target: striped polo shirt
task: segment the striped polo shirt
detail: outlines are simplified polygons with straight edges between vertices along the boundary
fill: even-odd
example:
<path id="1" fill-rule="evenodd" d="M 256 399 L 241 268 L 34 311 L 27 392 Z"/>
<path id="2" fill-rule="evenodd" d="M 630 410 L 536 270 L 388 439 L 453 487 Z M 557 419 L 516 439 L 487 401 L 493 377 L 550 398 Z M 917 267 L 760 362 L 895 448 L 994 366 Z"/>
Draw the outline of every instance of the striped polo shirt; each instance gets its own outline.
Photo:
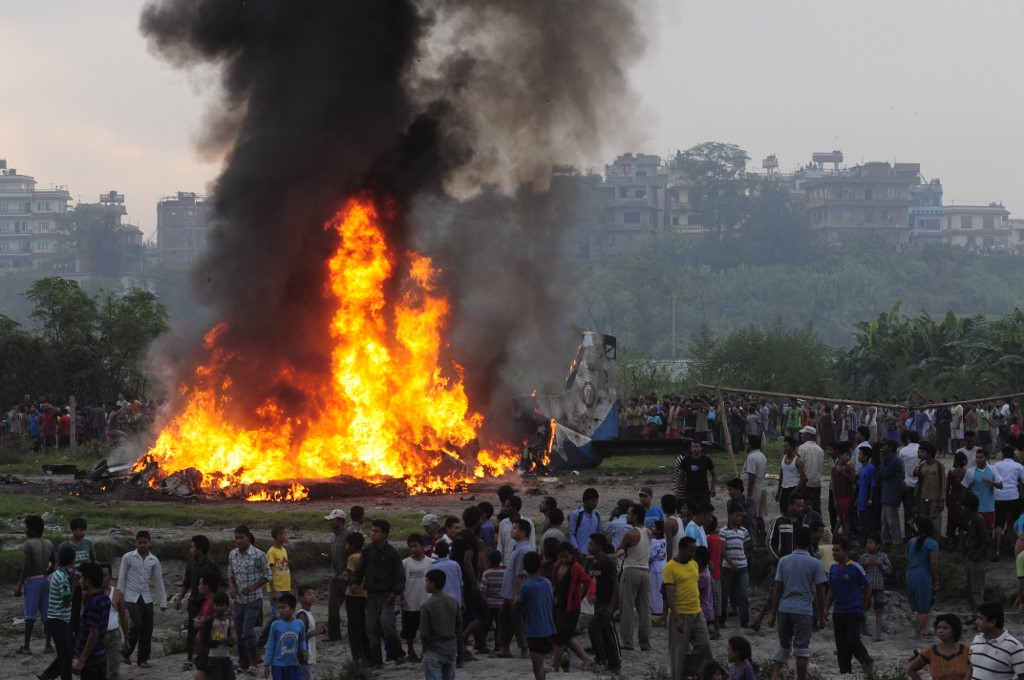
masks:
<path id="1" fill-rule="evenodd" d="M 979 633 L 972 642 L 970 650 L 970 661 L 972 668 L 972 679 L 977 680 L 1014 680 L 1024 673 L 1024 645 L 1004 630 L 1002 634 L 991 640 Z"/>
<path id="2" fill-rule="evenodd" d="M 747 557 L 744 548 L 745 544 L 750 540 L 750 535 L 746 528 L 740 527 L 733 529 L 727 526 L 719 530 L 718 534 L 724 542 L 725 546 L 724 552 L 729 561 L 737 568 L 745 568 L 748 566 Z M 723 562 L 723 567 L 727 567 L 727 564 Z"/>
<path id="3" fill-rule="evenodd" d="M 71 601 L 72 591 L 69 573 L 63 568 L 57 568 L 50 574 L 49 582 L 48 618 L 57 619 L 69 623 L 71 618 Z M 64 601 L 67 597 L 66 605 Z"/>

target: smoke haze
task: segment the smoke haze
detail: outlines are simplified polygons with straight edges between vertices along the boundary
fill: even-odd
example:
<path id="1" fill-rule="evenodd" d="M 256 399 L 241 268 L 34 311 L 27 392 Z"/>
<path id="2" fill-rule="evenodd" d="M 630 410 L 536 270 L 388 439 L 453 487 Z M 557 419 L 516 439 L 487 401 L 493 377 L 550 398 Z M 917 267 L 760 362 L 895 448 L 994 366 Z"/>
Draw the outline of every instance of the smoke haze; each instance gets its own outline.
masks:
<path id="1" fill-rule="evenodd" d="M 291 3 L 229 0 L 163 0 L 146 6 L 140 24 L 156 53 L 181 68 L 216 63 L 222 73 L 220 104 L 208 114 L 200 141 L 201 152 L 224 154 L 226 166 L 211 189 L 220 223 L 192 279 L 199 298 L 230 328 L 222 339 L 237 364 L 235 392 L 251 399 L 246 410 L 272 396 L 301 410 L 314 395 L 297 394 L 277 375 L 329 373 L 329 351 L 324 340 L 332 308 L 325 301 L 325 262 L 336 247 L 337 234 L 322 226 L 352 195 L 364 190 L 385 192 L 394 202 L 394 215 L 385 226 L 395 253 L 417 246 L 440 262 L 452 299 L 451 356 L 466 368 L 467 385 L 478 409 L 502 389 L 506 367 L 528 355 L 535 366 L 551 347 L 560 370 L 569 362 L 553 335 L 567 335 L 560 313 L 571 284 L 562 261 L 562 226 L 568 227 L 565 210 L 556 210 L 546 189 L 553 163 L 584 163 L 600 156 L 603 136 L 622 125 L 629 92 L 624 69 L 639 56 L 643 43 L 631 1 L 416 2 L 372 0 Z M 193 359 L 183 363 L 187 374 L 202 357 L 197 343 L 184 349 Z"/>

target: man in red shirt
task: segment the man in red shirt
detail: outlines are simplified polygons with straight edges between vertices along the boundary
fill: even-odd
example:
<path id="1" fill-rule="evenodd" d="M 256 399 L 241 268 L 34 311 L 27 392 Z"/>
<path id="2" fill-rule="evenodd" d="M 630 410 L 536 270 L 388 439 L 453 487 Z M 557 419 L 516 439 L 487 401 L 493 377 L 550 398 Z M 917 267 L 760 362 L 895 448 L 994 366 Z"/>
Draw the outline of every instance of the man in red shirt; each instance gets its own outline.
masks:
<path id="1" fill-rule="evenodd" d="M 56 447 L 59 412 L 57 408 L 50 404 L 44 404 L 40 418 L 41 433 L 43 440 L 43 449 Z"/>

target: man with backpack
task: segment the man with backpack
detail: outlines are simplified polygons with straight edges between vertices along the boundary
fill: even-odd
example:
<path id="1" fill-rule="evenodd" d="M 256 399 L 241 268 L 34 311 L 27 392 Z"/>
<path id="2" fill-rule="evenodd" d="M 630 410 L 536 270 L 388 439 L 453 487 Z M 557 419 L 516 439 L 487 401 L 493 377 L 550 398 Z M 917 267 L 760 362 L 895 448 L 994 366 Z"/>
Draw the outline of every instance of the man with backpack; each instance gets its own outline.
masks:
<path id="1" fill-rule="evenodd" d="M 587 556 L 587 550 L 591 534 L 601 533 L 601 517 L 596 508 L 599 500 L 599 492 L 593 487 L 585 489 L 582 498 L 582 505 L 570 513 L 568 526 L 569 540 L 574 550 L 577 559 L 581 559 Z"/>

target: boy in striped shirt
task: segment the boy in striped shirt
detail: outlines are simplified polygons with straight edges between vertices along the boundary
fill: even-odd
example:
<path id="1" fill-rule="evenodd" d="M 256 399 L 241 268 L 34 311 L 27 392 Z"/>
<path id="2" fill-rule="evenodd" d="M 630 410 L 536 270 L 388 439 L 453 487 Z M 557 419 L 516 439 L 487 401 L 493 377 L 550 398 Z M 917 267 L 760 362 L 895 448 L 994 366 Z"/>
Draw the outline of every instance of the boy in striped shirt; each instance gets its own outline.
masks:
<path id="1" fill-rule="evenodd" d="M 722 571 L 722 609 L 721 626 L 724 627 L 730 608 L 730 601 L 738 604 L 741 627 L 749 627 L 749 577 L 746 550 L 751 544 L 752 538 L 748 529 L 743 526 L 745 515 L 743 507 L 734 501 L 728 504 L 728 523 L 718 533 L 724 544 Z"/>
<path id="2" fill-rule="evenodd" d="M 58 553 L 58 566 L 49 576 L 48 626 L 56 652 L 56 657 L 47 669 L 37 677 L 47 680 L 58 678 L 70 678 L 73 659 L 73 635 L 71 626 L 72 602 L 72 593 L 71 574 L 74 568 L 75 551 L 72 547 L 63 546 Z"/>

